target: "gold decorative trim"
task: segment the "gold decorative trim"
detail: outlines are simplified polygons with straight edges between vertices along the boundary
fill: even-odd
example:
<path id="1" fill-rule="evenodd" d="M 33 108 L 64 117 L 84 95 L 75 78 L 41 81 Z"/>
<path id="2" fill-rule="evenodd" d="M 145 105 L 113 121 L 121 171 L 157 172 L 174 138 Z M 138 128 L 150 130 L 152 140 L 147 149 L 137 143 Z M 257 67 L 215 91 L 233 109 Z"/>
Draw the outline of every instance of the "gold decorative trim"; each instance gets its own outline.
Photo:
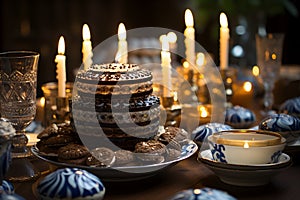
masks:
<path id="1" fill-rule="evenodd" d="M 230 130 L 218 132 L 213 134 L 212 137 L 213 142 L 220 144 L 234 146 L 238 146 L 247 148 L 252 147 L 260 147 L 277 145 L 282 143 L 282 136 L 279 134 L 275 132 L 259 130 L 246 130 L 240 129 L 242 130 Z M 243 140 L 239 139 L 234 139 L 220 138 L 221 135 L 224 135 L 224 133 L 226 134 L 231 133 L 236 134 L 234 133 L 241 134 L 245 134 L 249 133 L 256 134 L 262 134 L 264 135 L 275 136 L 271 139 L 255 140 L 247 139 Z"/>

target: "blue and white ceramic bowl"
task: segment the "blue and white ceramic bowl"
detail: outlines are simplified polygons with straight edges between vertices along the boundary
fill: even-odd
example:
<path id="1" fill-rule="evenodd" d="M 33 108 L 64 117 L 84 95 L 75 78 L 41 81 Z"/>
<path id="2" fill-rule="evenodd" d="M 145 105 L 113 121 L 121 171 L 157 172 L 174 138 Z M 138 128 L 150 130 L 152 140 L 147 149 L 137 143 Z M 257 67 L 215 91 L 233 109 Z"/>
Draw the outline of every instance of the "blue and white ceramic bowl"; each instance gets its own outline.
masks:
<path id="1" fill-rule="evenodd" d="M 55 171 L 46 176 L 38 185 L 37 190 L 39 196 L 41 200 L 48 199 L 61 199 L 65 200 L 70 199 L 82 199 L 95 200 L 99 200 L 103 199 L 105 192 L 105 188 L 100 179 L 91 173 L 81 169 L 75 168 L 63 168 Z"/>
<path id="2" fill-rule="evenodd" d="M 289 99 L 284 102 L 280 107 L 279 112 L 282 113 L 288 114 L 296 117 L 300 118 L 300 97 L 296 97 L 296 98 Z"/>
<path id="3" fill-rule="evenodd" d="M 16 194 L 8 194 L 2 193 L 4 194 L 0 194 L 0 199 L 3 200 L 24 200 L 26 199 Z"/>
<path id="4" fill-rule="evenodd" d="M 210 148 L 213 159 L 217 162 L 223 163 L 245 165 L 252 165 L 259 164 L 276 163 L 282 152 L 286 144 L 286 139 L 280 136 L 279 134 L 271 132 L 250 130 L 244 130 L 241 132 L 238 130 L 231 130 L 229 131 L 225 131 L 214 134 L 208 137 L 209 148 Z"/>
<path id="5" fill-rule="evenodd" d="M 11 123 L 4 121 L 0 121 L 0 183 L 2 182 L 3 178 L 9 167 L 11 160 L 11 147 L 12 139 L 15 134 L 15 130 L 11 124 Z"/>
<path id="6" fill-rule="evenodd" d="M 237 199 L 230 195 L 226 192 L 219 190 L 206 187 L 205 188 L 197 189 L 189 189 L 181 191 L 175 194 L 170 200 L 211 200 L 215 199 L 218 200 L 235 200 Z"/>
<path id="7" fill-rule="evenodd" d="M 14 187 L 12 183 L 8 181 L 4 180 L 2 181 L 2 185 L 0 185 L 0 194 L 14 194 Z"/>
<path id="8" fill-rule="evenodd" d="M 292 144 L 292 143 L 297 141 L 300 137 L 300 119 L 296 117 L 286 114 L 280 113 L 282 114 L 274 114 L 267 117 L 260 122 L 259 127 L 260 130 L 264 130 L 276 132 L 281 134 L 287 140 L 287 144 Z"/>
<path id="9" fill-rule="evenodd" d="M 255 122 L 256 118 L 255 114 L 250 110 L 240 106 L 233 106 L 235 107 L 228 108 L 226 109 L 225 118 L 225 123 L 235 128 L 241 129 L 242 128 L 248 128 Z"/>
<path id="10" fill-rule="evenodd" d="M 213 134 L 214 133 L 218 132 L 232 129 L 232 127 L 231 126 L 219 123 L 207 123 L 209 124 L 202 125 L 196 128 L 192 133 L 192 137 L 195 142 L 199 145 L 201 146 L 204 141 L 205 141 L 208 136 Z"/>

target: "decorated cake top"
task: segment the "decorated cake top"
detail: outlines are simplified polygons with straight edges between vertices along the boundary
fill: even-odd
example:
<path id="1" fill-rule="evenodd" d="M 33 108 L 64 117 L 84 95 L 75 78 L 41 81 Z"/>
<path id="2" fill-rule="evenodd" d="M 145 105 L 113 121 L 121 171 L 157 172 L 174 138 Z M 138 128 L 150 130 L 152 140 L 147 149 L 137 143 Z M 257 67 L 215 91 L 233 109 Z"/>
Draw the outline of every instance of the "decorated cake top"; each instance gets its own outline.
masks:
<path id="1" fill-rule="evenodd" d="M 107 64 L 97 64 L 93 65 L 88 69 L 92 71 L 103 72 L 116 72 L 114 73 L 122 72 L 135 71 L 139 69 L 139 66 L 135 64 L 128 64 L 114 63 L 111 63 Z"/>
<path id="2" fill-rule="evenodd" d="M 10 122 L 2 121 L 0 121 L 0 136 L 5 136 L 3 135 L 7 136 L 5 135 L 11 135 L 11 136 L 15 134 L 15 130 L 11 124 Z"/>
<path id="3" fill-rule="evenodd" d="M 107 85 L 111 85 L 111 84 L 115 85 L 116 83 L 121 84 L 126 84 L 139 83 L 152 80 L 152 75 L 150 71 L 145 69 L 140 69 L 139 65 L 131 64 L 107 63 L 109 64 L 97 64 L 93 65 L 86 71 L 79 71 L 76 77 L 79 82 L 83 83 L 87 83 L 95 85 L 96 84 Z"/>

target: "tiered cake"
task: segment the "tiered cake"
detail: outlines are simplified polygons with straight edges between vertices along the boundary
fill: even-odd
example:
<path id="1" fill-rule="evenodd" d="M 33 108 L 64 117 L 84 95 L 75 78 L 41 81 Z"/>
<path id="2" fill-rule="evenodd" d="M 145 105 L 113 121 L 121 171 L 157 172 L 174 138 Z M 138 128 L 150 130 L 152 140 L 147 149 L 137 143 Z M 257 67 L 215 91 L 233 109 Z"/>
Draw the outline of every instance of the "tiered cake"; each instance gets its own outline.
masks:
<path id="1" fill-rule="evenodd" d="M 152 75 L 150 71 L 141 68 L 137 65 L 112 63 L 108 64 L 93 65 L 86 71 L 79 71 L 76 78 L 76 86 L 78 94 L 78 99 L 73 99 L 73 117 L 75 121 L 76 130 L 81 134 L 83 133 L 89 135 L 100 136 L 101 134 L 106 137 L 115 145 L 123 149 L 132 150 L 137 142 L 149 140 L 157 134 L 159 125 L 160 107 L 160 102 L 157 96 L 152 95 Z"/>

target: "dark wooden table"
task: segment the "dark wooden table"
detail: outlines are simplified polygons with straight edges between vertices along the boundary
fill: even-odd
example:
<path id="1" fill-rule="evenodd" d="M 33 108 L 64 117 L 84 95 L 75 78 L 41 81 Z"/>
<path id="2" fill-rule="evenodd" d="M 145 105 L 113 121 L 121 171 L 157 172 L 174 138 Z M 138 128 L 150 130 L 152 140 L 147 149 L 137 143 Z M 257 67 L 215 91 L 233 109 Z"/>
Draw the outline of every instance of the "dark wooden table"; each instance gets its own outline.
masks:
<path id="1" fill-rule="evenodd" d="M 137 181 L 112 183 L 108 182 L 104 182 L 106 189 L 105 200 L 138 200 L 142 199 L 147 200 L 163 200 L 168 199 L 177 192 L 184 189 L 209 187 L 225 191 L 238 199 L 245 200 L 269 200 L 296 200 L 300 199 L 300 149 L 293 149 L 287 153 L 293 158 L 293 165 L 289 168 L 281 172 L 273 177 L 268 185 L 256 187 L 242 187 L 229 185 L 222 182 L 220 180 L 216 175 L 203 164 L 196 160 L 197 154 L 188 159 L 180 162 L 174 166 L 166 170 L 161 173 L 149 178 Z M 21 183 L 14 183 L 16 193 L 29 200 L 33 200 L 36 199 L 34 192 L 38 180 L 34 181 Z M 32 159 L 33 163 L 42 171 L 46 170 L 49 166 L 43 161 Z"/>
<path id="2" fill-rule="evenodd" d="M 178 192 L 185 189 L 209 187 L 225 191 L 240 200 L 300 200 L 300 146 L 293 148 L 288 148 L 285 152 L 293 159 L 293 165 L 289 168 L 275 175 L 267 185 L 255 187 L 243 187 L 235 186 L 224 183 L 208 168 L 204 164 L 197 162 L 197 156 L 198 152 L 188 159 L 182 161 L 170 168 L 152 177 L 138 181 L 111 183 L 113 182 L 103 182 L 106 188 L 105 200 L 161 200 L 168 199 Z M 39 180 L 35 181 L 20 183 L 14 183 L 16 193 L 24 197 L 29 200 L 35 200 L 36 198 L 33 192 Z M 248 108 L 256 113 L 257 123 L 263 118 L 260 114 L 261 100 L 257 100 Z M 48 164 L 35 158 L 31 161 L 42 171 L 48 170 Z"/>

